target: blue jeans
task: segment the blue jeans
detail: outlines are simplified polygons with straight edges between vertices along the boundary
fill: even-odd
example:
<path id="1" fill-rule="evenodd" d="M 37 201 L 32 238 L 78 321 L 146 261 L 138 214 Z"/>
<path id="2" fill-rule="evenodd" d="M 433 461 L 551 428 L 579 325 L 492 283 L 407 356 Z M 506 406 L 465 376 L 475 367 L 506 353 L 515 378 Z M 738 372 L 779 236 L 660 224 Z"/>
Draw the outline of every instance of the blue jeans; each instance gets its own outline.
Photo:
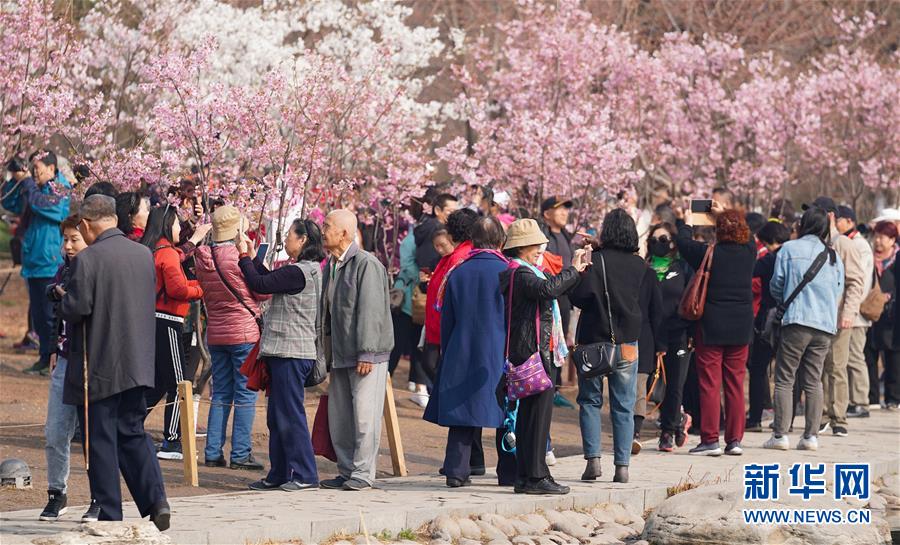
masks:
<path id="1" fill-rule="evenodd" d="M 247 378 L 240 373 L 240 368 L 254 346 L 252 343 L 233 345 L 210 345 L 209 349 L 212 363 L 212 385 L 211 404 L 208 418 L 207 442 L 205 450 L 206 461 L 222 459 L 231 405 L 235 404 L 232 434 L 231 462 L 244 461 L 251 455 L 251 436 L 255 412 L 257 393 L 247 389 Z"/>
<path id="2" fill-rule="evenodd" d="M 46 293 L 48 286 L 53 283 L 53 278 L 27 278 L 31 317 L 35 331 L 38 335 L 40 344 L 40 361 L 47 361 L 50 355 L 56 351 L 56 336 L 55 331 L 56 323 L 54 315 L 54 304 L 48 297 Z"/>
<path id="3" fill-rule="evenodd" d="M 634 427 L 634 407 L 636 396 L 637 360 L 625 361 L 621 359 L 621 348 L 616 348 L 615 357 L 614 372 L 607 377 L 610 393 L 610 411 L 613 431 L 614 465 L 629 466 Z M 601 409 L 603 405 L 603 389 L 602 376 L 589 379 L 578 378 L 579 391 L 577 401 L 580 407 L 579 420 L 585 459 L 599 458 L 601 454 Z M 637 343 L 628 343 L 633 345 L 637 355 Z"/>
<path id="4" fill-rule="evenodd" d="M 70 467 L 70 445 L 76 429 L 77 411 L 75 406 L 63 404 L 63 393 L 67 362 L 66 358 L 59 357 L 56 366 L 51 375 L 49 390 L 47 417 L 45 427 L 45 451 L 48 475 L 48 489 L 66 493 Z"/>

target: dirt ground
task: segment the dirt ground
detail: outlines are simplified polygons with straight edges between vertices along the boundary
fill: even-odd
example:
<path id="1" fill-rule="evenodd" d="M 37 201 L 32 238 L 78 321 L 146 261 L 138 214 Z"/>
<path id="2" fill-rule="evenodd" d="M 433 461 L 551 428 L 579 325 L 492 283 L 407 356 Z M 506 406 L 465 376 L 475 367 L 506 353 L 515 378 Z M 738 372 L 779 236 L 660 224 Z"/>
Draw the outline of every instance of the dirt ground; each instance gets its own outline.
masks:
<path id="1" fill-rule="evenodd" d="M 25 375 L 22 371 L 37 359 L 37 352 L 15 353 L 12 347 L 24 334 L 27 324 L 27 294 L 23 279 L 14 274 L 0 298 L 0 422 L 0 459 L 17 458 L 24 460 L 32 470 L 34 489 L 22 491 L 0 489 L 0 511 L 42 507 L 46 501 L 46 487 L 47 483 L 43 428 L 46 412 L 49 378 Z M 412 403 L 407 390 L 408 364 L 402 361 L 393 378 L 395 396 L 407 466 L 410 474 L 436 474 L 443 461 L 446 434 L 445 430 L 422 420 L 422 409 Z M 183 484 L 183 466 L 181 461 L 160 461 L 168 494 L 172 497 L 209 494 L 246 490 L 247 484 L 264 476 L 262 472 L 237 471 L 224 468 L 208 468 L 202 465 L 205 438 L 198 438 L 200 486 L 195 488 Z M 569 456 L 581 453 L 577 410 L 555 408 L 552 430 L 553 445 L 557 456 Z M 70 505 L 86 505 L 89 501 L 89 487 L 79 444 L 73 444 L 69 487 Z M 264 401 L 261 397 L 253 429 L 253 450 L 256 457 L 268 467 L 268 439 Z M 390 478 L 392 474 L 387 440 L 383 435 L 379 464 L 379 478 Z M 162 409 L 151 412 L 146 427 L 156 440 L 162 440 Z M 321 389 L 307 390 L 306 411 L 311 426 Z M 336 465 L 318 456 L 317 461 L 321 478 L 329 478 L 335 474 Z M 489 466 L 496 463 L 492 432 L 486 432 L 484 437 Z M 205 427 L 209 405 L 201 403 L 198 419 L 200 427 Z M 604 419 L 604 445 L 611 446 L 610 426 L 606 413 Z M 567 399 L 575 401 L 575 388 L 567 387 L 562 390 Z M 123 482 L 123 498 L 129 499 Z M 0 260 L 0 269 L 9 265 Z M 644 430 L 655 430 L 651 424 Z"/>

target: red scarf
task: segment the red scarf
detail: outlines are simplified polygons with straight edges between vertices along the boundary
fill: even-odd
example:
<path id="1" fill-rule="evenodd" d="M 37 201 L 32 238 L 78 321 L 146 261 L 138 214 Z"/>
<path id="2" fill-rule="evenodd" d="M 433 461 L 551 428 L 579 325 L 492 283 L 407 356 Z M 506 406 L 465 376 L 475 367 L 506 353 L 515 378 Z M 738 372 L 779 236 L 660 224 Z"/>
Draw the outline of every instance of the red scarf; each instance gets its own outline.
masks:
<path id="1" fill-rule="evenodd" d="M 443 278 L 440 286 L 435 304 L 435 308 L 440 311 L 442 307 L 447 281 L 451 273 L 460 265 L 477 255 L 485 253 L 494 255 L 501 259 L 504 263 L 509 263 L 509 259 L 498 250 L 486 249 L 473 249 L 461 260 L 452 266 L 446 273 Z"/>

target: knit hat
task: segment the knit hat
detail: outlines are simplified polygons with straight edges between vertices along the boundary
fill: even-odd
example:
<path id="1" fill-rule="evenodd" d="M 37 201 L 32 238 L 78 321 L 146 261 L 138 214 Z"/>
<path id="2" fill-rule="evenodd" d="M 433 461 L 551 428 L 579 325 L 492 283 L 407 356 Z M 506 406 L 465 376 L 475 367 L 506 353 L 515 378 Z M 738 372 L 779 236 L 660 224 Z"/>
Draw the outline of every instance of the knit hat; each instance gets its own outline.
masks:
<path id="1" fill-rule="evenodd" d="M 239 212 L 234 206 L 228 205 L 224 205 L 217 208 L 212 215 L 212 237 L 214 242 L 222 242 L 234 240 L 237 236 L 240 230 L 241 222 L 242 218 Z"/>
<path id="2" fill-rule="evenodd" d="M 510 225 L 507 231 L 507 240 L 504 249 L 509 249 L 543 244 L 548 243 L 548 240 L 541 230 L 538 224 L 534 219 L 526 218 L 517 220 Z"/>

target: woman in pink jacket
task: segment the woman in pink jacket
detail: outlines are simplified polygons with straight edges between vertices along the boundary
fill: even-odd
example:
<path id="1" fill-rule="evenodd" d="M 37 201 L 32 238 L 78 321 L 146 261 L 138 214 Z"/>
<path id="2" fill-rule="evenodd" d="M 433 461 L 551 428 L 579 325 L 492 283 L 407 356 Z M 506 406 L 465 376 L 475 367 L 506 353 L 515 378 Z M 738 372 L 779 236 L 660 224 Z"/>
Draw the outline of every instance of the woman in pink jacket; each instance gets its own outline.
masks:
<path id="1" fill-rule="evenodd" d="M 209 467 L 225 467 L 224 448 L 227 426 L 232 403 L 234 407 L 230 464 L 231 469 L 263 470 L 263 465 L 255 460 L 251 452 L 252 442 L 251 438 L 257 393 L 246 389 L 247 379 L 240 372 L 240 368 L 260 336 L 258 319 L 261 315 L 258 303 L 270 297 L 251 292 L 247 285 L 238 265 L 239 253 L 234 242 L 240 230 L 241 216 L 235 206 L 219 206 L 212 215 L 212 245 L 198 248 L 194 255 L 197 277 L 203 289 L 208 316 L 207 341 L 212 361 L 212 390 L 204 464 Z"/>

